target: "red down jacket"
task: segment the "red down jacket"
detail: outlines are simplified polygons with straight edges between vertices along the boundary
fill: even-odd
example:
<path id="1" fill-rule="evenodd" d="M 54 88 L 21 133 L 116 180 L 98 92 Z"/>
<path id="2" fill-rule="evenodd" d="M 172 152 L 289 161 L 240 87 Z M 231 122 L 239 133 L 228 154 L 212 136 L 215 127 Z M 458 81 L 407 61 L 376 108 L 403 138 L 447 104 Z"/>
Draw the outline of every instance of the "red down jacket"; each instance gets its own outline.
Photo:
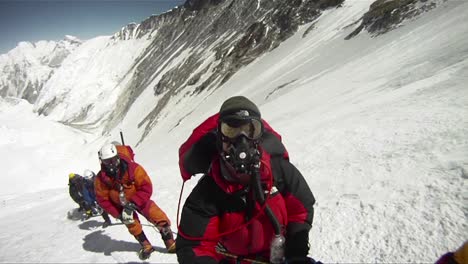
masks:
<path id="1" fill-rule="evenodd" d="M 218 113 L 208 119 L 195 129 L 190 137 L 179 149 L 179 164 L 182 176 L 186 180 L 192 175 L 199 173 L 206 174 L 199 181 L 187 199 L 183 207 L 177 240 L 177 254 L 179 263 L 218 263 L 222 260 L 234 263 L 233 259 L 218 253 L 215 248 L 219 242 L 230 254 L 247 258 L 268 261 L 270 250 L 270 244 L 274 234 L 273 226 L 258 203 L 249 202 L 251 194 L 247 187 L 226 182 L 221 174 L 219 157 L 216 146 L 216 130 Z M 302 175 L 288 160 L 288 154 L 281 141 L 281 137 L 263 120 L 265 130 L 260 145 L 262 153 L 261 181 L 271 193 L 266 202 L 273 212 L 281 225 L 286 239 L 285 254 L 287 258 L 302 258 L 308 255 L 308 234 L 312 224 L 313 214 L 314 197 Z M 269 186 L 272 181 L 275 187 Z"/>

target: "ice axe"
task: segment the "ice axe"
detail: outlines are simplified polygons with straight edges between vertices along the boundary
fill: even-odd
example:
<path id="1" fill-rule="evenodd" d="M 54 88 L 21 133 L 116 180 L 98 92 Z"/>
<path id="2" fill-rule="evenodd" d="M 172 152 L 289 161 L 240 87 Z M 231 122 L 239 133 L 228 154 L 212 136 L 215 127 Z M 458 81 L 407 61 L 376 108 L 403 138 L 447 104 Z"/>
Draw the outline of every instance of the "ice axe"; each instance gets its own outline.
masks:
<path id="1" fill-rule="evenodd" d="M 125 145 L 124 141 L 123 134 L 122 130 L 120 130 L 120 134 L 121 140 L 122 145 Z"/>

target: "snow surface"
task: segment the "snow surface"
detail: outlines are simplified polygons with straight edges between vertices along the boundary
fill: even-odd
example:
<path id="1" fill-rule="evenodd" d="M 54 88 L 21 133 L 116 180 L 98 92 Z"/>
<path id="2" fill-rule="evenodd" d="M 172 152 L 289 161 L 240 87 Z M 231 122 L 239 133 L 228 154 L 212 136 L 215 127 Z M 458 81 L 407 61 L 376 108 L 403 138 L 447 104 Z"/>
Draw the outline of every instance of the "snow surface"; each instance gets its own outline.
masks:
<path id="1" fill-rule="evenodd" d="M 38 98 L 35 107 L 35 111 L 55 100 L 55 98 L 61 98 L 63 101 L 50 113 L 49 117 L 58 121 L 68 121 L 73 120 L 85 111 L 91 118 L 87 119 L 87 123 L 95 123 L 99 122 L 101 118 L 106 117 L 109 112 L 114 106 L 120 93 L 124 87 L 119 86 L 120 81 L 130 68 L 143 49 L 148 45 L 149 40 L 140 40 L 132 39 L 124 41 L 114 41 L 108 36 L 102 36 L 91 39 L 85 42 L 63 61 L 62 65 L 44 86 L 43 90 Z"/>
<path id="2" fill-rule="evenodd" d="M 207 91 L 192 99 L 176 98 L 145 140 L 136 149 L 136 160 L 143 165 L 153 180 L 154 188 L 153 198 L 175 223 L 178 197 L 181 183 L 177 162 L 177 149 L 196 125 L 218 110 L 222 102 L 230 96 L 240 94 L 248 96 L 258 104 L 265 119 L 280 133 L 294 163 L 304 175 L 317 200 L 313 229 L 310 234 L 311 256 L 327 263 L 432 263 L 445 252 L 456 249 L 467 239 L 468 229 L 468 92 L 468 1 L 450 1 L 393 31 L 374 39 L 363 33 L 348 41 L 343 38 L 354 29 L 347 26 L 366 12 L 371 1 L 347 1 L 342 8 L 330 9 L 314 25 L 315 29 L 304 37 L 304 33 L 311 24 L 303 26 L 298 33 L 272 52 L 263 56 L 239 72 L 218 91 Z M 68 173 L 98 168 L 97 151 L 105 141 L 118 140 L 119 129 L 124 130 L 126 143 L 135 145 L 143 132 L 135 127 L 141 117 L 146 115 L 155 99 L 148 87 L 120 126 L 110 134 L 102 136 L 73 129 L 32 113 L 32 106 L 23 101 L 8 98 L 0 100 L 0 138 L 3 175 L 0 196 L 0 262 L 70 263 L 85 262 L 137 262 L 138 244 L 121 224 L 101 230 L 102 219 L 96 218 L 84 222 L 67 220 L 67 212 L 76 206 L 67 194 Z M 158 251 L 151 257 L 150 262 L 176 263 L 176 256 Z M 164 247 L 158 235 L 149 225 L 143 228 L 153 244 L 159 248 Z M 197 181 L 196 177 L 187 183 L 184 199 Z M 80 98 L 78 92 L 69 98 Z M 103 79 L 106 86 L 113 81 Z"/>
<path id="3" fill-rule="evenodd" d="M 59 66 L 63 59 L 75 49 L 82 42 L 74 36 L 66 35 L 64 39 L 58 42 L 52 41 L 39 41 L 35 43 L 25 42 L 20 42 L 17 47 L 11 50 L 6 54 L 0 54 L 0 70 L 4 74 L 0 76 L 0 87 L 5 90 L 1 92 L 5 96 L 11 96 L 21 98 L 27 98 L 31 100 L 31 94 L 37 94 L 40 90 L 40 85 L 47 81 L 52 74 L 55 68 Z M 33 91 L 30 89 L 38 89 Z"/>

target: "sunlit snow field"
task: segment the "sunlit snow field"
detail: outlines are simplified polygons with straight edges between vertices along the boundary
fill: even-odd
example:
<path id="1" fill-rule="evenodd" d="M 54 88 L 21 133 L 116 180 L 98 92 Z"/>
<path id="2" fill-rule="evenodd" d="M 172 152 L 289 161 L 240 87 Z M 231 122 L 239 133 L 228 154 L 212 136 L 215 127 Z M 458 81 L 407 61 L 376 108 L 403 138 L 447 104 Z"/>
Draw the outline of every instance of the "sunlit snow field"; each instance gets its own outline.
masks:
<path id="1" fill-rule="evenodd" d="M 143 131 L 136 128 L 151 101 L 151 91 L 143 93 L 124 120 L 112 133 L 102 136 L 89 130 L 85 132 L 53 121 L 50 117 L 37 116 L 27 102 L 10 98 L 0 100 L 0 152 L 2 163 L 0 198 L 0 262 L 70 263 L 97 262 L 115 263 L 139 261 L 136 252 L 140 246 L 122 224 L 101 229 L 102 219 L 96 217 L 84 222 L 67 219 L 67 212 L 76 207 L 68 194 L 67 185 L 69 172 L 80 173 L 86 169 L 98 170 L 97 151 L 105 141 L 119 140 L 119 130 L 124 132 L 126 142 L 134 147 L 137 161 L 147 170 L 154 184 L 153 198 L 169 216 L 175 229 L 178 197 L 182 182 L 178 167 L 178 147 L 190 134 L 194 127 L 218 110 L 224 100 L 233 95 L 245 95 L 258 104 L 263 116 L 282 136 L 292 161 L 304 175 L 316 198 L 314 225 L 310 234 L 311 256 L 326 263 L 401 263 L 405 262 L 430 263 L 447 251 L 456 249 L 467 239 L 468 229 L 468 24 L 468 1 L 450 1 L 393 31 L 373 39 L 364 32 L 349 41 L 343 38 L 354 29 L 344 28 L 367 11 L 370 1 L 346 1 L 343 7 L 326 11 L 315 25 L 314 31 L 303 38 L 307 25 L 280 46 L 240 71 L 219 89 L 211 94 L 202 94 L 187 104 L 169 105 L 170 112 L 158 124 L 142 143 L 135 147 Z M 143 227 L 150 240 L 159 250 L 152 255 L 149 262 L 166 263 L 178 262 L 176 256 L 165 253 L 158 233 L 148 225 Z M 184 200 L 198 179 L 194 177 L 185 185 Z M 55 118 L 65 113 L 54 113 Z"/>

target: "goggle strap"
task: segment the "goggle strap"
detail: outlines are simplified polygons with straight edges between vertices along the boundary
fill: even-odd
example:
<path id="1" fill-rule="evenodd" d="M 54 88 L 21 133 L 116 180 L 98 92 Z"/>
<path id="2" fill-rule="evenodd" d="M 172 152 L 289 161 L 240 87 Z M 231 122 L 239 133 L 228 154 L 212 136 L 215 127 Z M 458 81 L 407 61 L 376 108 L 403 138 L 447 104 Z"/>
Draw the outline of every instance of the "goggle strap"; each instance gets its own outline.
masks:
<path id="1" fill-rule="evenodd" d="M 220 122 L 218 126 L 218 130 L 222 137 L 222 141 L 226 141 L 227 138 L 229 142 L 231 139 L 235 139 L 240 136 L 243 135 L 252 140 L 254 140 L 258 139 L 262 136 L 263 132 L 263 123 L 259 120 L 255 119 L 251 119 L 248 123 L 248 130 L 245 129 L 247 124 L 242 125 L 238 127 L 233 127 L 226 123 L 222 121 Z M 228 131 L 232 131 L 232 135 L 226 135 L 227 130 Z M 257 126 L 254 124 L 258 124 Z"/>

